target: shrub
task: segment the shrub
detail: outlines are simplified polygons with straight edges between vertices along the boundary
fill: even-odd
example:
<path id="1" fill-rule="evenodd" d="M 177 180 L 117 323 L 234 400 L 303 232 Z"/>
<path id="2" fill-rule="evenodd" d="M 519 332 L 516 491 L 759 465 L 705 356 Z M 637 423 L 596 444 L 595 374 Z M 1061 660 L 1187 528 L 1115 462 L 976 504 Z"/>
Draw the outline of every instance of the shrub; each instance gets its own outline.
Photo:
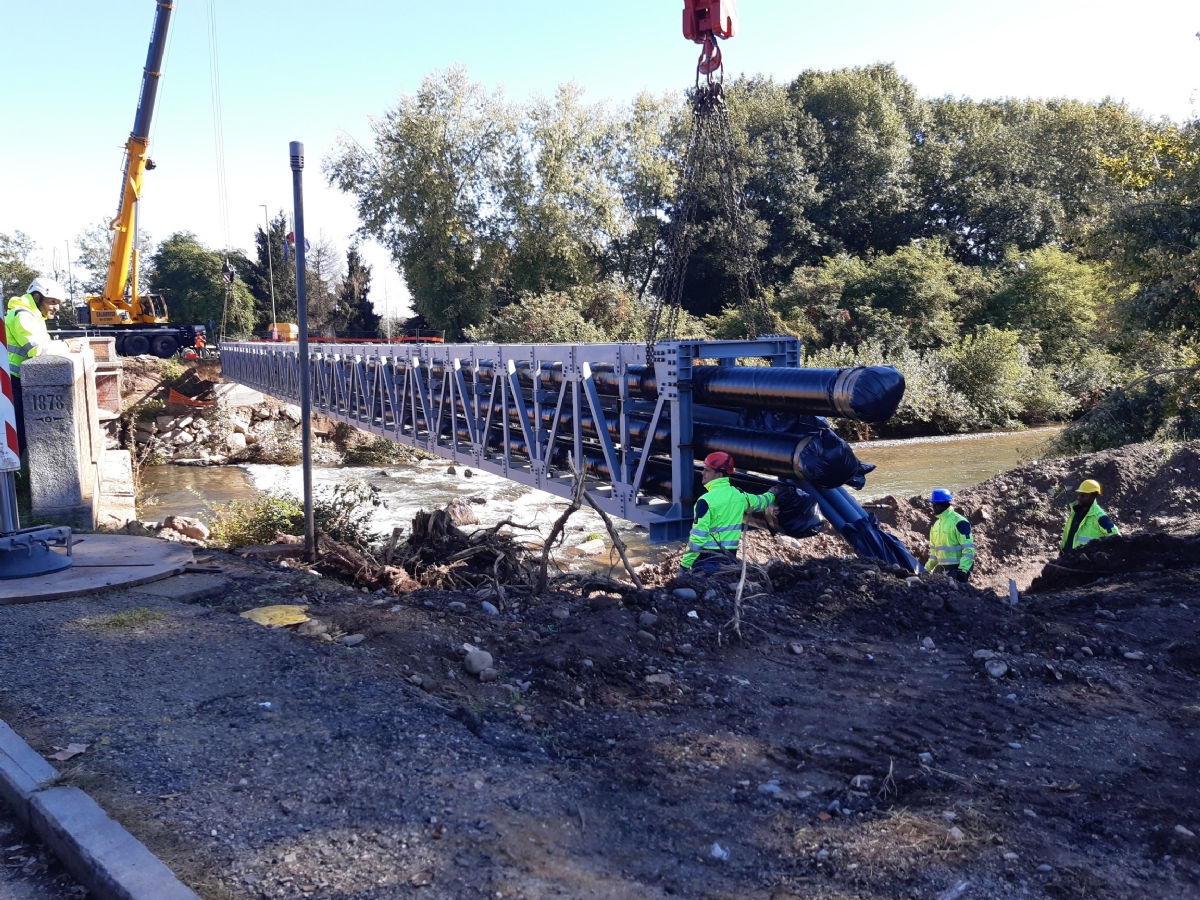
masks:
<path id="1" fill-rule="evenodd" d="M 273 542 L 279 533 L 296 535 L 303 534 L 304 514 L 302 503 L 291 494 L 280 492 L 261 492 L 249 501 L 234 501 L 220 508 L 209 508 L 208 517 L 212 541 L 227 546 L 254 546 Z"/>

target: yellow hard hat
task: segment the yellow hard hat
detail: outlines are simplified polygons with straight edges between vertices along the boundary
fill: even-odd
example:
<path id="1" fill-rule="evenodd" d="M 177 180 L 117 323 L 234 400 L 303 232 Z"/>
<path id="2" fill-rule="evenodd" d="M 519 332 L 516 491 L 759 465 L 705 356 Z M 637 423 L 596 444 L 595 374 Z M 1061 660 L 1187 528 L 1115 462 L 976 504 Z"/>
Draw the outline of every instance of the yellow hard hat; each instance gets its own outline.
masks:
<path id="1" fill-rule="evenodd" d="M 1101 494 L 1102 490 L 1100 485 L 1096 480 L 1088 479 L 1082 482 L 1078 488 L 1077 491 L 1081 493 L 1092 493 Z"/>

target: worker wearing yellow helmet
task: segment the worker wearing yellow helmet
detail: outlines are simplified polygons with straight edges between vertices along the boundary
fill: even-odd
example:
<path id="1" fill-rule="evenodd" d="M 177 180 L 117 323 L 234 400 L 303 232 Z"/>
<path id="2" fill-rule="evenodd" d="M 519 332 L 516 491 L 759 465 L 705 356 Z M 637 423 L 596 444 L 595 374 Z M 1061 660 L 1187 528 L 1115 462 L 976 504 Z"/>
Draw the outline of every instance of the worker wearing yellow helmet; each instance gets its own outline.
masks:
<path id="1" fill-rule="evenodd" d="M 1116 526 L 1096 501 L 1102 492 L 1100 484 L 1094 480 L 1088 479 L 1081 483 L 1077 491 L 1077 500 L 1071 503 L 1059 550 L 1076 549 L 1094 540 L 1121 534 Z"/>

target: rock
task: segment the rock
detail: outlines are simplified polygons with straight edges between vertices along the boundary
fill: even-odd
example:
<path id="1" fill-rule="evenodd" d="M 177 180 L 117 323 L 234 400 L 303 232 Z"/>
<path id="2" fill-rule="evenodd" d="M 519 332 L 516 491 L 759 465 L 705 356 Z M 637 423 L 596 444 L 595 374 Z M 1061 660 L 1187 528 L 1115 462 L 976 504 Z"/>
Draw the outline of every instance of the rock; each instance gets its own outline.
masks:
<path id="1" fill-rule="evenodd" d="M 960 841 L 965 840 L 966 834 L 957 826 L 951 827 L 948 832 L 948 836 L 955 841 Z"/>
<path id="2" fill-rule="evenodd" d="M 869 789 L 875 780 L 874 776 L 860 774 L 851 779 L 850 786 L 856 790 L 863 791 Z"/>
<path id="3" fill-rule="evenodd" d="M 186 432 L 182 432 L 175 436 L 172 442 L 176 446 L 185 446 L 193 443 L 195 439 L 192 435 Z"/>
<path id="4" fill-rule="evenodd" d="M 570 610 L 563 608 L 558 608 L 552 611 L 552 618 L 558 621 L 567 621 L 570 617 Z"/>
<path id="5" fill-rule="evenodd" d="M 477 649 L 468 653 L 464 659 L 463 665 L 466 671 L 472 675 L 478 675 L 486 669 L 492 668 L 494 660 L 491 654 L 486 651 Z"/>
<path id="6" fill-rule="evenodd" d="M 723 848 L 719 843 L 713 843 L 710 852 L 711 858 L 721 861 L 727 861 L 729 858 L 729 852 Z"/>
<path id="7" fill-rule="evenodd" d="M 481 608 L 483 612 L 489 615 L 499 615 L 499 610 L 495 605 L 486 600 L 481 603 Z"/>
<path id="8" fill-rule="evenodd" d="M 165 432 L 170 430 L 174 421 L 174 417 L 168 415 L 156 416 L 155 423 L 156 427 L 159 432 Z"/>
<path id="9" fill-rule="evenodd" d="M 495 682 L 498 678 L 498 671 L 494 668 L 489 667 L 482 670 L 479 674 L 479 680 L 483 683 L 488 683 Z"/>
<path id="10" fill-rule="evenodd" d="M 195 420 L 190 416 L 185 416 L 175 421 L 172 427 L 178 430 L 182 430 L 187 428 L 192 425 Z"/>
<path id="11" fill-rule="evenodd" d="M 931 766 L 933 763 L 933 755 L 927 752 L 918 754 L 918 758 L 921 764 L 927 766 Z"/>
<path id="12" fill-rule="evenodd" d="M 348 647 L 353 647 L 357 646 L 365 641 L 365 635 L 361 634 L 354 634 L 345 637 L 341 640 L 343 644 Z"/>
<path id="13" fill-rule="evenodd" d="M 698 596 L 695 590 L 688 588 L 679 588 L 672 591 L 672 593 L 675 598 L 685 601 L 695 601 Z"/>
<path id="14" fill-rule="evenodd" d="M 984 661 L 997 658 L 997 654 L 993 651 L 985 649 L 981 649 L 973 652 L 973 659 Z"/>
<path id="15" fill-rule="evenodd" d="M 1003 854 L 1003 859 L 1006 861 L 1012 862 L 1019 859 L 1019 854 L 1011 851 L 1008 851 Z"/>
<path id="16" fill-rule="evenodd" d="M 162 527 L 169 528 L 195 540 L 207 540 L 211 534 L 207 526 L 197 519 L 181 516 L 172 515 L 165 518 Z"/>
<path id="17" fill-rule="evenodd" d="M 666 673 L 657 673 L 655 674 L 647 675 L 644 680 L 649 684 L 656 684 L 666 686 L 670 686 L 672 682 L 671 675 Z"/>
<path id="18" fill-rule="evenodd" d="M 328 632 L 328 624 L 315 619 L 310 619 L 300 624 L 296 631 L 297 634 L 304 636 L 318 637 Z"/>
<path id="19" fill-rule="evenodd" d="M 299 406 L 291 405 L 285 405 L 281 411 L 282 416 L 286 418 L 296 425 L 300 424 L 302 420 L 302 411 Z"/>
<path id="20" fill-rule="evenodd" d="M 466 604 L 460 601 L 451 601 L 448 605 L 449 610 L 458 613 L 464 613 L 468 610 Z"/>
<path id="21" fill-rule="evenodd" d="M 1180 836 L 1187 839 L 1195 838 L 1195 833 L 1182 825 L 1176 825 L 1174 829 L 1175 833 Z"/>
<path id="22" fill-rule="evenodd" d="M 474 471 L 468 468 L 464 470 L 464 477 L 469 478 L 474 477 Z"/>
<path id="23" fill-rule="evenodd" d="M 776 544 L 791 550 L 802 550 L 803 546 L 798 539 L 785 535 L 775 535 Z"/>
<path id="24" fill-rule="evenodd" d="M 789 649 L 793 654 L 798 655 L 802 655 L 804 652 L 804 648 L 802 644 L 795 642 L 789 643 Z"/>
<path id="25" fill-rule="evenodd" d="M 990 677 L 999 679 L 1005 675 L 1008 671 L 1008 667 L 1006 663 L 1001 660 L 995 659 L 986 660 L 985 669 Z"/>
<path id="26" fill-rule="evenodd" d="M 647 647 L 651 647 L 657 645 L 657 638 L 652 634 L 643 630 L 638 630 L 635 637 L 639 644 Z"/>
<path id="27" fill-rule="evenodd" d="M 579 555 L 592 556 L 598 555 L 606 552 L 608 548 L 607 544 L 601 539 L 597 538 L 580 543 L 574 548 Z"/>
<path id="28" fill-rule="evenodd" d="M 757 789 L 760 794 L 776 797 L 782 795 L 783 791 L 776 779 L 759 785 Z"/>
<path id="29" fill-rule="evenodd" d="M 1146 655 L 1141 651 L 1131 651 L 1123 653 L 1123 657 L 1127 660 L 1134 661 L 1143 661 Z"/>
<path id="30" fill-rule="evenodd" d="M 1052 873 L 1054 870 L 1053 866 L 1046 864 L 1042 864 L 1037 867 L 1037 871 L 1040 873 L 1047 874 Z"/>
<path id="31" fill-rule="evenodd" d="M 650 628 L 655 626 L 660 618 L 656 615 L 649 612 L 642 612 L 638 618 L 638 624 L 644 628 Z"/>
<path id="32" fill-rule="evenodd" d="M 452 476 L 457 476 L 457 469 L 453 466 L 449 466 L 446 470 L 446 474 Z"/>
<path id="33" fill-rule="evenodd" d="M 421 687 L 424 681 L 423 676 L 419 674 L 414 674 L 410 676 L 409 681 L 416 686 Z"/>
<path id="34" fill-rule="evenodd" d="M 932 650 L 936 649 L 935 643 L 931 637 L 925 637 L 921 642 L 921 646 L 926 650 Z"/>
<path id="35" fill-rule="evenodd" d="M 476 525 L 480 524 L 480 520 L 471 508 L 468 503 L 456 498 L 449 503 L 446 508 L 447 514 L 453 523 L 458 526 L 471 525 Z"/>
<path id="36" fill-rule="evenodd" d="M 922 584 L 921 579 L 917 576 L 909 576 L 904 579 L 907 585 L 914 586 L 918 586 Z"/>
<path id="37" fill-rule="evenodd" d="M 239 432 L 233 432 L 226 437 L 226 446 L 231 452 L 235 452 L 246 449 L 247 445 L 246 434 Z"/>
<path id="38" fill-rule="evenodd" d="M 938 595 L 931 595 L 921 602 L 921 609 L 926 612 L 941 612 L 945 607 L 945 599 Z"/>

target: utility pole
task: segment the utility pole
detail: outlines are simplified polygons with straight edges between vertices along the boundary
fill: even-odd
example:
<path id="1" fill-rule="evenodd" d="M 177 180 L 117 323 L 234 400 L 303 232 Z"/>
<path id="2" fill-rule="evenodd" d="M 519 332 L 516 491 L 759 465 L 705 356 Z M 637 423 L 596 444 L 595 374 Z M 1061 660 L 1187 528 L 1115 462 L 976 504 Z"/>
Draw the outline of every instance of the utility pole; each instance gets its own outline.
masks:
<path id="1" fill-rule="evenodd" d="M 273 275 L 273 262 L 269 218 L 267 204 L 259 204 L 264 210 L 264 215 L 266 248 L 268 257 L 271 301 L 271 337 L 272 341 L 278 340 L 278 336 Z"/>
<path id="2" fill-rule="evenodd" d="M 316 539 L 312 491 L 312 467 L 311 394 L 305 271 L 305 245 L 302 176 L 304 164 L 304 144 L 294 140 L 289 145 L 293 183 L 295 226 L 295 242 L 299 344 L 298 348 L 301 404 L 302 473 L 305 525 L 305 559 L 309 562 L 316 561 Z"/>

